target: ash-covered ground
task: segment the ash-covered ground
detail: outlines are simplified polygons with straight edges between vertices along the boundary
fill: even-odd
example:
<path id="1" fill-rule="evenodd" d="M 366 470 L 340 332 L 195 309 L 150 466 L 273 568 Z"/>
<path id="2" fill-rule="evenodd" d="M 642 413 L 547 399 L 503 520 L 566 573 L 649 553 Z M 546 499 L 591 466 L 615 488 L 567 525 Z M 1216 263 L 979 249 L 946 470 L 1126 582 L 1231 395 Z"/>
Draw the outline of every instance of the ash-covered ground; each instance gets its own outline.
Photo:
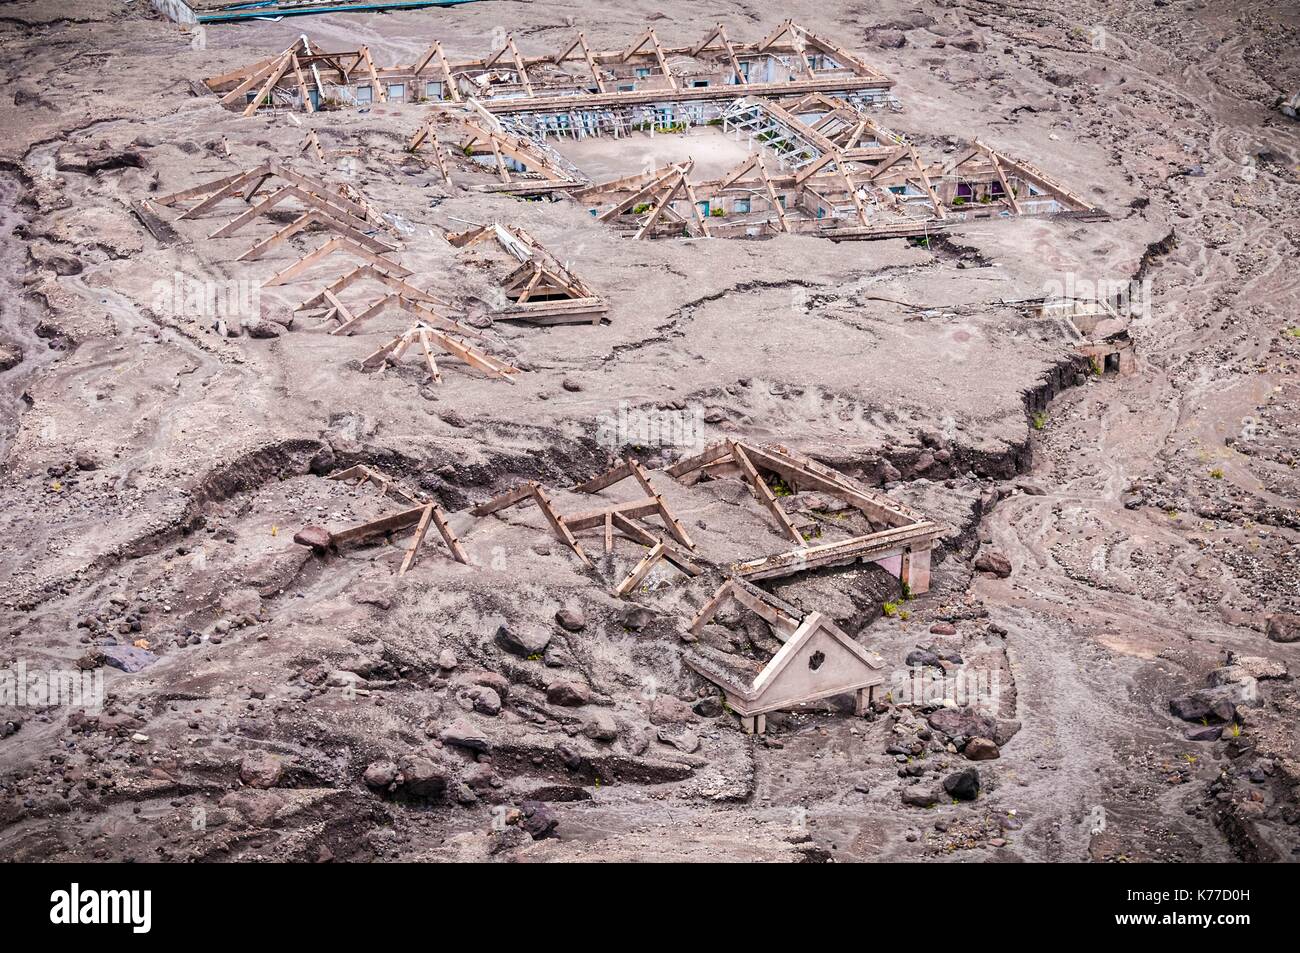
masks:
<path id="1" fill-rule="evenodd" d="M 201 44 L 139 3 L 31 1 L 0 8 L 5 93 L 0 103 L 0 390 L 4 479 L 0 486 L 0 661 L 6 670 L 102 674 L 103 709 L 43 704 L 30 692 L 0 708 L 0 858 L 176 860 L 1288 861 L 1300 851 L 1296 670 L 1300 622 L 1298 434 L 1300 125 L 1273 107 L 1300 87 L 1300 8 L 1267 2 L 805 3 L 780 10 L 888 72 L 904 109 L 885 122 L 937 151 L 975 137 L 1042 167 L 1111 215 L 1105 220 L 1031 218 L 973 223 L 934 243 L 623 240 L 572 203 L 528 203 L 456 189 L 402 148 L 424 113 L 417 104 L 242 119 L 188 84 L 282 51 L 303 31 L 327 48 L 367 44 L 379 63 L 413 62 L 435 37 L 459 56 L 478 56 L 507 28 L 527 55 L 553 51 L 579 27 L 596 48 L 619 48 L 649 24 L 672 46 L 696 41 L 717 21 L 750 40 L 771 31 L 778 13 L 756 4 L 469 3 L 451 10 L 296 18 L 209 28 Z M 626 600 L 612 591 L 642 553 L 626 541 L 585 570 L 532 507 L 473 523 L 470 506 L 524 480 L 540 480 L 565 512 L 592 506 L 568 490 L 632 451 L 654 471 L 682 448 L 613 446 L 604 436 L 621 413 L 682 415 L 702 437 L 784 443 L 879 488 L 946 525 L 930 592 L 910 598 L 876 566 L 818 571 L 768 587 L 804 611 L 823 611 L 899 673 L 911 665 L 1000 687 L 993 711 L 884 699 L 863 719 L 841 705 L 770 718 L 766 736 L 744 735 L 712 685 L 682 665 L 683 630 L 734 560 L 787 548 L 768 515 L 736 480 L 683 487 L 659 471 L 651 477 L 709 558 L 697 580 L 664 569 Z M 249 236 L 208 239 L 214 220 L 175 222 L 181 242 L 160 248 L 128 205 L 297 152 L 307 127 L 348 158 L 353 185 L 403 225 L 403 261 L 418 286 L 467 305 L 487 294 L 483 268 L 438 236 L 492 219 L 524 226 L 611 302 L 606 323 L 546 328 L 483 322 L 491 349 L 524 369 L 514 387 L 448 362 L 434 385 L 418 361 L 369 375 L 358 362 L 404 326 L 396 317 L 352 337 L 330 337 L 291 312 L 301 289 L 261 291 L 268 336 L 221 336 L 209 311 L 160 292 L 178 277 L 252 287 L 320 242 L 304 233 L 264 263 L 235 262 Z M 471 564 L 453 563 L 432 537 L 414 571 L 397 579 L 406 538 L 326 556 L 291 541 L 305 524 L 340 528 L 396 508 L 369 489 L 323 478 L 355 463 L 376 467 L 442 504 L 465 537 Z M 1012 306 L 1072 279 L 1137 289 L 1136 374 L 1090 375 L 1064 339 Z M 733 609 L 705 631 L 709 646 L 762 660 L 777 644 L 763 622 Z"/>

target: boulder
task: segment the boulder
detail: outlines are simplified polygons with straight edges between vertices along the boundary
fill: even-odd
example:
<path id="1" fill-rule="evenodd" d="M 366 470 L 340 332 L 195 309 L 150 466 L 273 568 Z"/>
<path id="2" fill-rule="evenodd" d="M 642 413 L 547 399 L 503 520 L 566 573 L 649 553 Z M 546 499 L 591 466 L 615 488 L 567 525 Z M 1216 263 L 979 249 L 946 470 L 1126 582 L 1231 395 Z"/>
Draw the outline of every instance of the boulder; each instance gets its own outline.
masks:
<path id="1" fill-rule="evenodd" d="M 674 726 L 658 729 L 657 736 L 659 741 L 687 754 L 691 754 L 699 749 L 701 742 L 700 738 L 695 732 L 684 726 Z"/>
<path id="2" fill-rule="evenodd" d="M 999 747 L 991 739 L 980 737 L 971 737 L 963 749 L 963 754 L 967 759 L 976 761 L 996 759 L 1000 757 Z"/>
<path id="3" fill-rule="evenodd" d="M 478 684 L 472 684 L 461 688 L 456 695 L 456 701 L 468 710 L 472 710 L 486 715 L 493 716 L 499 714 L 502 708 L 502 702 L 500 696 L 492 688 Z"/>
<path id="4" fill-rule="evenodd" d="M 399 772 L 398 766 L 392 760 L 379 760 L 369 764 L 363 773 L 363 781 L 367 786 L 377 789 L 384 789 L 390 786 L 396 779 Z"/>
<path id="5" fill-rule="evenodd" d="M 603 742 L 612 742 L 618 738 L 618 727 L 613 715 L 602 709 L 596 709 L 588 715 L 583 725 L 583 734 L 590 739 Z"/>
<path id="6" fill-rule="evenodd" d="M 445 744 L 449 744 L 480 752 L 488 752 L 491 748 L 491 743 L 486 734 L 463 719 L 458 719 L 441 731 L 439 737 Z"/>
<path id="7" fill-rule="evenodd" d="M 1286 613 L 1278 613 L 1268 617 L 1266 629 L 1267 638 L 1272 641 L 1280 643 L 1292 643 L 1300 641 L 1300 614 Z"/>
<path id="8" fill-rule="evenodd" d="M 1008 744 L 1013 737 L 1019 732 L 1022 726 L 1020 720 L 1001 719 L 996 722 L 996 728 L 992 737 L 993 742 L 1000 748 Z"/>
<path id="9" fill-rule="evenodd" d="M 960 708 L 942 708 L 932 714 L 926 720 L 931 728 L 953 738 L 963 737 L 968 738 L 994 738 L 997 732 L 997 725 L 993 718 L 983 715 L 968 706 Z"/>
<path id="10" fill-rule="evenodd" d="M 559 824 L 559 819 L 544 802 L 533 800 L 526 800 L 521 803 L 520 808 L 523 814 L 519 826 L 535 840 L 539 840 L 553 836 Z"/>
<path id="11" fill-rule="evenodd" d="M 8 371 L 22 362 L 24 354 L 23 349 L 16 344 L 0 343 L 0 371 Z"/>
<path id="12" fill-rule="evenodd" d="M 910 668 L 914 666 L 928 666 L 942 669 L 939 657 L 934 652 L 923 649 L 915 649 L 906 656 L 905 665 Z"/>
<path id="13" fill-rule="evenodd" d="M 418 755 L 411 755 L 402 758 L 398 765 L 401 776 L 402 790 L 413 797 L 430 799 L 439 797 L 447 790 L 448 774 L 443 767 L 429 758 Z"/>
<path id="14" fill-rule="evenodd" d="M 527 658 L 541 655 L 546 649 L 551 639 L 551 632 L 538 626 L 511 626 L 501 625 L 496 632 L 496 641 L 504 648 L 514 654 Z"/>
<path id="15" fill-rule="evenodd" d="M 269 339 L 278 338 L 284 329 L 274 322 L 259 318 L 251 318 L 243 320 L 243 328 L 249 337 L 257 339 Z"/>
<path id="16" fill-rule="evenodd" d="M 902 802 L 907 805 L 925 808 L 933 807 L 939 800 L 939 795 L 936 789 L 931 786 L 917 784 L 903 789 L 901 793 Z"/>
<path id="17" fill-rule="evenodd" d="M 255 788 L 274 788 L 283 777 L 283 763 L 279 758 L 269 752 L 259 751 L 246 754 L 240 764 L 239 775 L 242 783 Z"/>
<path id="18" fill-rule="evenodd" d="M 103 664 L 130 674 L 135 674 L 157 661 L 158 656 L 150 651 L 130 645 L 111 645 L 102 647 L 100 651 Z"/>
<path id="19" fill-rule="evenodd" d="M 620 611 L 618 618 L 620 624 L 626 629 L 633 631 L 639 631 L 651 624 L 654 618 L 653 613 L 644 607 L 630 603 Z"/>
<path id="20" fill-rule="evenodd" d="M 943 789 L 954 799 L 966 801 L 975 800 L 978 795 L 980 788 L 979 774 L 974 767 L 950 774 L 943 779 Z"/>
<path id="21" fill-rule="evenodd" d="M 295 533 L 292 541 L 296 544 L 310 547 L 317 551 L 323 551 L 329 548 L 332 543 L 332 537 L 328 530 L 320 526 L 310 525 Z"/>
<path id="22" fill-rule="evenodd" d="M 1170 710 L 1177 717 L 1185 721 L 1221 724 L 1235 721 L 1236 711 L 1234 703 L 1222 689 L 1208 689 L 1190 693 L 1170 699 Z"/>
<path id="23" fill-rule="evenodd" d="M 1195 741 L 1218 741 L 1223 733 L 1224 725 L 1209 725 L 1207 726 L 1196 726 L 1186 729 L 1185 736 L 1188 740 Z"/>
<path id="24" fill-rule="evenodd" d="M 697 717 L 695 713 L 687 703 L 671 695 L 659 691 L 650 699 L 648 709 L 648 718 L 651 724 L 658 726 L 691 722 L 697 722 Z"/>
<path id="25" fill-rule="evenodd" d="M 977 571 L 989 573 L 1001 578 L 1009 577 L 1012 572 L 1012 567 L 1008 557 L 998 552 L 990 550 L 984 550 L 974 560 L 974 567 Z"/>
<path id="26" fill-rule="evenodd" d="M 475 669 L 461 672 L 452 679 L 451 686 L 454 694 L 471 686 L 481 686 L 491 689 L 503 702 L 509 697 L 510 689 L 510 682 L 506 677 L 498 673 L 482 669 Z"/>
<path id="27" fill-rule="evenodd" d="M 1287 678 L 1289 674 L 1287 664 L 1281 661 L 1258 656 L 1239 656 L 1234 653 L 1229 656 L 1229 669 L 1236 673 L 1233 681 L 1239 681 L 1245 677 L 1254 678 L 1258 680 L 1279 679 Z"/>
<path id="28" fill-rule="evenodd" d="M 699 716 L 706 718 L 713 718 L 718 717 L 724 713 L 723 699 L 717 696 L 706 696 L 695 701 L 691 706 L 692 711 Z"/>

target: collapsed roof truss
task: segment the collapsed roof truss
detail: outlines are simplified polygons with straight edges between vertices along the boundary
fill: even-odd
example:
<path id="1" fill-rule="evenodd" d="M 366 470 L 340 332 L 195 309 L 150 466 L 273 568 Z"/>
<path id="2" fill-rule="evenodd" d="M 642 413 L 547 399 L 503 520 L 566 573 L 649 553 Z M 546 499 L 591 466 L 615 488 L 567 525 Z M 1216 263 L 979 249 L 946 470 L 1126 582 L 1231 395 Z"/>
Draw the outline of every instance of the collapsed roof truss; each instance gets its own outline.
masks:
<path id="1" fill-rule="evenodd" d="M 208 78 L 205 83 L 228 106 L 240 106 L 247 115 L 268 104 L 294 97 L 299 108 L 311 111 L 315 102 L 329 101 L 332 91 L 365 83 L 379 102 L 386 101 L 388 85 L 414 83 L 437 89 L 433 99 L 460 102 L 470 94 L 493 112 L 507 113 L 654 101 L 665 93 L 697 101 L 727 97 L 727 88 L 737 86 L 759 95 L 823 91 L 887 93 L 893 83 L 886 75 L 830 41 L 787 19 L 758 43 L 734 42 L 718 23 L 700 41 L 680 47 L 666 47 L 651 27 L 617 50 L 593 50 L 581 31 L 552 55 L 523 56 L 510 33 L 501 47 L 478 60 L 450 61 L 436 40 L 413 65 L 377 67 L 366 46 L 339 52 L 315 51 L 305 36 L 281 53 L 243 69 Z M 711 79 L 704 87 L 693 80 L 700 70 Z M 673 63 L 684 59 L 694 65 L 675 69 Z"/>

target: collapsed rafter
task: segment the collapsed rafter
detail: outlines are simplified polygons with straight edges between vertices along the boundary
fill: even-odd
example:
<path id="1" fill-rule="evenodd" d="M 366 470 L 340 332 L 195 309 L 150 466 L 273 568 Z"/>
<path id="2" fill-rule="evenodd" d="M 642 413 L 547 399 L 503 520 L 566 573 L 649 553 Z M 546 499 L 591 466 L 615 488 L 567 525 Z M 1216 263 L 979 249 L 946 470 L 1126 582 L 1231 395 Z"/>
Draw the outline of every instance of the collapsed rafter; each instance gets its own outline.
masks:
<path id="1" fill-rule="evenodd" d="M 421 321 L 379 348 L 361 361 L 363 369 L 374 370 L 389 364 L 396 364 L 412 346 L 419 345 L 432 381 L 439 384 L 442 379 L 434 354 L 435 348 L 453 356 L 470 366 L 492 377 L 514 383 L 513 377 L 520 369 L 474 346 L 460 340 L 443 331 Z M 395 301 L 419 314 L 419 307 L 398 297 Z"/>
<path id="2" fill-rule="evenodd" d="M 446 235 L 448 242 L 457 248 L 468 249 L 481 242 L 490 241 L 510 256 L 518 265 L 501 280 L 501 293 L 511 303 L 495 309 L 492 316 L 500 320 L 519 320 L 541 324 L 589 322 L 597 325 L 608 308 L 607 303 L 566 266 L 561 263 L 529 233 L 521 227 L 494 223 Z"/>
<path id="3" fill-rule="evenodd" d="M 354 487 L 369 483 L 379 486 L 379 496 L 393 495 L 410 507 L 337 532 L 327 533 L 327 544 L 336 549 L 358 544 L 383 536 L 388 536 L 412 526 L 416 529 L 407 546 L 398 573 L 399 577 L 403 576 L 414 566 L 422 547 L 429 525 L 435 526 L 454 560 L 463 564 L 469 561 L 459 539 L 451 527 L 445 512 L 435 501 L 423 499 L 419 496 L 402 488 L 394 479 L 379 471 L 364 465 L 358 465 L 330 475 L 329 480 L 350 481 Z M 316 545 L 309 540 L 306 545 Z"/>

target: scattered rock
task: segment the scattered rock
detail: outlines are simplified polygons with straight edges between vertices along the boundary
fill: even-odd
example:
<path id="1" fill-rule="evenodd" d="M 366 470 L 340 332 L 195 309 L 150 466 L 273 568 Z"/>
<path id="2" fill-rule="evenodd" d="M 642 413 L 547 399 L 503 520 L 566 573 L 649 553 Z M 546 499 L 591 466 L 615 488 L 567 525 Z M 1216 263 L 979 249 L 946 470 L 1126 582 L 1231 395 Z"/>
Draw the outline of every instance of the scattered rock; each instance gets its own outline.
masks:
<path id="1" fill-rule="evenodd" d="M 622 609 L 619 614 L 619 623 L 626 629 L 633 631 L 640 631 L 650 624 L 655 617 L 647 608 L 633 604 L 629 604 Z"/>
<path id="2" fill-rule="evenodd" d="M 585 615 L 581 607 L 574 604 L 568 604 L 557 612 L 555 618 L 558 624 L 568 632 L 581 632 L 586 626 Z"/>
<path id="3" fill-rule="evenodd" d="M 398 766 L 391 760 L 379 760 L 368 765 L 363 774 L 363 781 L 367 786 L 377 789 L 386 789 L 396 781 L 399 771 Z"/>
<path id="4" fill-rule="evenodd" d="M 1170 700 L 1170 710 L 1177 717 L 1183 720 L 1193 722 L 1205 722 L 1221 724 L 1235 721 L 1236 711 L 1234 703 L 1219 690 L 1210 689 L 1193 692 Z"/>
<path id="5" fill-rule="evenodd" d="M 976 761 L 996 759 L 1000 757 L 999 747 L 990 739 L 979 737 L 972 737 L 961 751 L 967 759 Z"/>
<path id="6" fill-rule="evenodd" d="M 101 648 L 100 654 L 103 664 L 130 674 L 135 674 L 157 661 L 158 656 L 153 652 L 130 645 L 112 645 Z"/>
<path id="7" fill-rule="evenodd" d="M 551 632 L 539 626 L 511 626 L 501 625 L 496 632 L 496 640 L 506 650 L 526 658 L 540 656 L 544 652 L 552 637 Z"/>
<path id="8" fill-rule="evenodd" d="M 547 686 L 546 695 L 548 702 L 555 705 L 570 707 L 578 707 L 588 704 L 591 700 L 590 689 L 583 683 L 564 680 L 557 680 Z"/>
<path id="9" fill-rule="evenodd" d="M 974 567 L 977 571 L 990 573 L 1001 578 L 1009 577 L 1012 572 L 1012 567 L 1008 557 L 998 552 L 989 550 L 985 550 L 978 555 L 974 562 Z"/>
<path id="10" fill-rule="evenodd" d="M 491 743 L 486 734 L 463 719 L 458 719 L 441 731 L 439 738 L 445 743 L 480 752 L 488 752 L 491 748 Z"/>
<path id="11" fill-rule="evenodd" d="M 521 803 L 520 808 L 523 814 L 520 825 L 534 840 L 540 840 L 553 836 L 559 824 L 559 820 L 551 810 L 543 801 L 528 800 Z"/>
<path id="12" fill-rule="evenodd" d="M 430 799 L 440 797 L 447 790 L 448 774 L 443 767 L 427 757 L 412 755 L 400 759 L 398 766 L 401 776 L 401 786 L 405 793 L 417 798 Z"/>
<path id="13" fill-rule="evenodd" d="M 1292 643 L 1300 641 L 1300 614 L 1284 613 L 1278 613 L 1268 617 L 1266 632 L 1268 640 L 1280 643 Z"/>
<path id="14" fill-rule="evenodd" d="M 297 532 L 293 538 L 293 542 L 299 545 L 308 546 L 319 552 L 327 550 L 332 545 L 332 537 L 328 530 L 319 526 L 309 525 Z"/>
<path id="15" fill-rule="evenodd" d="M 966 801 L 975 800 L 980 790 L 980 784 L 978 772 L 973 768 L 969 768 L 949 775 L 943 779 L 943 788 L 954 799 Z"/>
<path id="16" fill-rule="evenodd" d="M 596 709 L 587 716 L 582 729 L 585 736 L 590 739 L 603 742 L 612 742 L 618 738 L 618 726 L 613 716 L 608 712 L 602 709 Z"/>
<path id="17" fill-rule="evenodd" d="M 283 764 L 280 758 L 269 752 L 257 751 L 246 754 L 241 762 L 239 772 L 240 780 L 250 787 L 265 789 L 275 787 L 283 777 Z"/>
<path id="18" fill-rule="evenodd" d="M 244 331 L 252 338 L 259 339 L 267 339 L 278 338 L 284 329 L 274 322 L 259 318 L 247 318 L 242 323 Z"/>
<path id="19" fill-rule="evenodd" d="M 903 788 L 901 795 L 902 802 L 907 805 L 925 808 L 933 807 L 939 800 L 939 794 L 933 787 L 919 784 Z"/>

